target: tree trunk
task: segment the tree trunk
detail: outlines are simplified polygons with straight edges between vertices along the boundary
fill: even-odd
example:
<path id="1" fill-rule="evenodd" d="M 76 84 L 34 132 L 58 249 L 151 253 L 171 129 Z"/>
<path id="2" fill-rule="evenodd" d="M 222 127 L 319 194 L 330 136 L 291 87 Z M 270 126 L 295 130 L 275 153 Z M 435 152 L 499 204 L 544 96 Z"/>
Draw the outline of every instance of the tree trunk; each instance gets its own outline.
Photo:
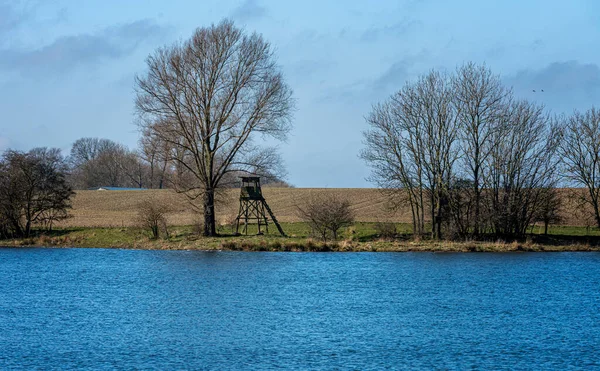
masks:
<path id="1" fill-rule="evenodd" d="M 204 230 L 203 232 L 204 236 L 216 236 L 215 210 L 214 203 L 214 189 L 206 189 L 204 195 L 203 203 L 204 213 Z"/>
<path id="2" fill-rule="evenodd" d="M 590 192 L 592 196 L 592 204 L 594 211 L 596 223 L 598 228 L 600 228 L 600 209 L 599 204 L 597 199 L 594 199 L 594 193 L 596 192 Z"/>
<path id="3" fill-rule="evenodd" d="M 480 232 L 480 211 L 481 197 L 480 192 L 479 185 L 478 172 L 474 180 L 475 201 L 474 220 L 474 228 L 473 232 L 475 237 L 478 237 Z"/>

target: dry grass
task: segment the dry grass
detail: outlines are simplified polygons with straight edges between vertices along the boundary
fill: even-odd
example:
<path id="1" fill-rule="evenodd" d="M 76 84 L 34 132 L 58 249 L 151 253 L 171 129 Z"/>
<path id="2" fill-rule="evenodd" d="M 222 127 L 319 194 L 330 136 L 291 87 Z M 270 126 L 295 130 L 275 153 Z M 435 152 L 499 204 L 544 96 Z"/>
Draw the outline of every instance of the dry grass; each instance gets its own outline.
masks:
<path id="1" fill-rule="evenodd" d="M 173 232 L 173 237 L 166 239 L 151 239 L 146 232 L 133 228 L 84 228 L 61 231 L 54 235 L 41 235 L 29 238 L 2 241 L 3 246 L 22 247 L 26 246 L 119 248 L 163 250 L 223 250 L 246 251 L 281 251 L 300 252 L 304 251 L 323 252 L 436 252 L 507 252 L 598 251 L 598 246 L 584 243 L 566 243 L 559 245 L 549 245 L 534 243 L 530 241 L 518 242 L 499 241 L 495 242 L 471 241 L 462 242 L 446 241 L 372 239 L 363 242 L 353 239 L 349 239 L 325 243 L 304 237 L 298 238 L 285 238 L 277 235 L 263 236 L 215 237 L 209 238 L 199 237 L 190 232 L 190 226 Z"/>
<path id="2" fill-rule="evenodd" d="M 169 222 L 173 225 L 193 225 L 199 221 L 199 216 L 190 211 L 189 203 L 184 196 L 171 190 L 147 190 L 143 191 L 78 191 L 73 199 L 73 208 L 71 212 L 73 217 L 60 223 L 60 227 L 123 227 L 135 225 L 136 207 L 140 201 L 148 197 L 157 197 L 164 200 L 174 210 L 169 216 Z M 263 193 L 268 203 L 280 222 L 300 222 L 296 210 L 296 205 L 300 205 L 313 193 L 334 193 L 339 196 L 349 199 L 357 222 L 382 222 L 411 223 L 409 208 L 400 210 L 394 214 L 386 211 L 386 198 L 378 189 L 312 188 L 279 188 L 263 187 Z M 586 226 L 589 222 L 584 219 L 580 209 L 572 197 L 568 196 L 573 190 L 561 190 L 564 202 L 562 213 L 564 221 L 560 224 L 575 226 Z M 239 189 L 226 190 L 224 198 L 217 208 L 217 218 L 219 224 L 228 224 L 237 214 L 238 206 Z"/>

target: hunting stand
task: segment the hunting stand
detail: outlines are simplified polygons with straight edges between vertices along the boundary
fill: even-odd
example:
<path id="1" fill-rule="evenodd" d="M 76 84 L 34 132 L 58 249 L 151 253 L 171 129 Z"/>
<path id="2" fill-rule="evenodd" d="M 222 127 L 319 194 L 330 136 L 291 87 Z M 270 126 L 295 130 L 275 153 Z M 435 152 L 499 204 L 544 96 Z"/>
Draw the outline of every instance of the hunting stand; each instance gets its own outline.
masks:
<path id="1" fill-rule="evenodd" d="M 242 181 L 240 199 L 240 204 L 238 216 L 236 218 L 236 234 L 239 234 L 240 223 L 243 219 L 243 233 L 248 235 L 248 224 L 255 220 L 258 226 L 258 234 L 262 234 L 261 226 L 265 226 L 265 232 L 268 232 L 268 223 L 267 212 L 273 222 L 282 236 L 286 236 L 284 232 L 270 208 L 266 202 L 262 194 L 259 177 L 241 177 Z"/>

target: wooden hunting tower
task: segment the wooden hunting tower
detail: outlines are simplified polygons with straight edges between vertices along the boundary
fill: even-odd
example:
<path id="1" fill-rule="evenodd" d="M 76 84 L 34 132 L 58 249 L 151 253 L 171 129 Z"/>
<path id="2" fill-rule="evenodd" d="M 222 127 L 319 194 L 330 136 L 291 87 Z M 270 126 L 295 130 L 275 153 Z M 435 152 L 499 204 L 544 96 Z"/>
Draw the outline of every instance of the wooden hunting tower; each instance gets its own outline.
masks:
<path id="1" fill-rule="evenodd" d="M 240 222 L 243 221 L 243 233 L 248 234 L 248 224 L 252 224 L 255 219 L 258 226 L 258 234 L 262 234 L 261 226 L 265 226 L 265 232 L 268 232 L 268 220 L 266 211 L 282 236 L 286 236 L 284 232 L 270 208 L 266 202 L 262 194 L 259 177 L 241 177 L 242 181 L 241 188 L 239 212 L 236 221 L 236 234 L 239 234 Z"/>

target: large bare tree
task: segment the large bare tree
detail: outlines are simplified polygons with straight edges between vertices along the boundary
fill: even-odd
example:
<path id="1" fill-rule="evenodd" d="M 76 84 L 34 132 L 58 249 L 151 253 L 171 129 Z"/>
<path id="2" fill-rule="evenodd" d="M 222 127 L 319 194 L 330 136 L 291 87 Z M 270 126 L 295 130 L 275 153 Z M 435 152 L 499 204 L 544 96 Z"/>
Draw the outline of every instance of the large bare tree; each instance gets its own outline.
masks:
<path id="1" fill-rule="evenodd" d="M 173 154 L 170 159 L 177 163 L 182 172 L 187 173 L 186 181 L 180 183 L 178 189 L 194 200 L 201 197 L 204 215 L 204 236 L 216 236 L 215 215 L 215 192 L 227 174 L 234 171 L 261 172 L 272 166 L 278 157 L 272 149 L 260 147 L 256 137 L 261 135 L 283 140 L 291 127 L 291 114 L 293 106 L 292 91 L 284 81 L 282 74 L 276 63 L 271 46 L 260 34 L 248 34 L 231 22 L 226 20 L 216 25 L 197 29 L 189 40 L 159 49 L 147 58 L 148 73 L 136 78 L 136 106 L 143 132 L 156 137 L 169 144 Z"/>
<path id="2" fill-rule="evenodd" d="M 564 119 L 564 139 L 561 143 L 560 148 L 561 157 L 566 168 L 565 174 L 571 182 L 578 186 L 585 188 L 585 193 L 581 199 L 592 208 L 597 226 L 600 228 L 600 110 L 593 107 L 584 113 L 576 111 L 571 116 Z"/>
<path id="3" fill-rule="evenodd" d="M 457 145 L 458 125 L 456 107 L 452 102 L 453 98 L 449 79 L 447 75 L 433 71 L 414 82 L 409 82 L 385 103 L 375 105 L 372 111 L 366 118 L 371 128 L 364 133 L 366 148 L 360 154 L 372 167 L 372 180 L 397 199 L 408 201 L 412 212 L 414 234 L 424 233 L 425 209 L 429 211 L 432 223 L 432 237 L 440 239 L 442 222 L 448 217 L 445 212 L 449 189 L 453 174 L 454 164 L 458 157 Z"/>
<path id="4" fill-rule="evenodd" d="M 482 222 L 481 207 L 481 201 L 484 183 L 483 178 L 484 165 L 494 147 L 493 138 L 495 133 L 500 129 L 502 117 L 505 113 L 511 97 L 511 92 L 502 85 L 499 76 L 493 74 L 490 69 L 485 66 L 469 62 L 459 67 L 453 77 L 453 92 L 455 97 L 454 101 L 458 109 L 461 127 L 461 147 L 463 166 L 463 172 L 462 177 L 470 181 L 473 195 L 472 199 L 473 203 L 472 208 L 473 212 L 472 221 L 469 215 L 465 215 L 464 222 L 468 228 L 473 228 L 473 232 L 476 237 L 480 232 Z"/>
<path id="5" fill-rule="evenodd" d="M 562 137 L 560 127 L 552 122 L 541 106 L 525 100 L 512 102 L 506 109 L 500 130 L 495 131 L 491 140 L 494 144 L 483 169 L 488 222 L 497 236 L 524 235 L 543 207 L 546 200 L 547 190 L 555 188 L 558 178 L 558 163 L 557 150 Z"/>

